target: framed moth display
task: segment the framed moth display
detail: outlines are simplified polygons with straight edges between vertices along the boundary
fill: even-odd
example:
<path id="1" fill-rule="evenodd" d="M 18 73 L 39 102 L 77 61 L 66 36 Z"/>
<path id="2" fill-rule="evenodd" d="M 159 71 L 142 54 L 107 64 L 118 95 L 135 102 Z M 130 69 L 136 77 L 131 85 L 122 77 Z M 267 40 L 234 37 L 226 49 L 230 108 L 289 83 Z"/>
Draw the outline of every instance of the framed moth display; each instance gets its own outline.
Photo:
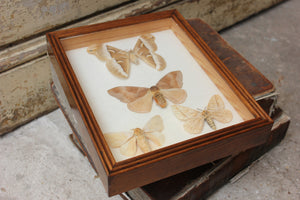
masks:
<path id="1" fill-rule="evenodd" d="M 48 33 L 47 38 L 49 46 L 48 50 L 53 70 L 53 81 L 65 101 L 66 112 L 81 144 L 84 148 L 110 196 L 153 182 L 212 161 L 240 152 L 265 142 L 272 124 L 272 121 L 214 53 L 176 10 L 171 10 L 93 25 Z"/>

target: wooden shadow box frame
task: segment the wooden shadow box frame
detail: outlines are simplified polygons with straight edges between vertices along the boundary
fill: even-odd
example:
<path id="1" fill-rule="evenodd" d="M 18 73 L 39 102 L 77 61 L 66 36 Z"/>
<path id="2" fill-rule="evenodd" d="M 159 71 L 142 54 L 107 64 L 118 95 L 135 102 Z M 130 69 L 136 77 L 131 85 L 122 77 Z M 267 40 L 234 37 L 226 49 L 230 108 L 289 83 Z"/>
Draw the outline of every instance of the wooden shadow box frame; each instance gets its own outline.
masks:
<path id="1" fill-rule="evenodd" d="M 67 114 L 82 148 L 87 154 L 88 158 L 99 175 L 105 188 L 110 196 L 118 194 L 176 174 L 213 161 L 245 150 L 264 143 L 268 137 L 273 122 L 269 117 L 214 53 L 181 15 L 177 10 L 172 10 L 139 16 L 93 25 L 52 32 L 47 34 L 49 56 L 51 60 L 53 71 L 53 81 L 59 91 L 63 96 Z M 244 120 L 240 123 L 201 135 L 134 157 L 117 162 L 114 157 L 106 141 L 89 103 L 73 69 L 66 52 L 70 50 L 89 46 L 97 42 L 108 42 L 160 31 L 171 30 L 181 42 L 225 97 Z"/>

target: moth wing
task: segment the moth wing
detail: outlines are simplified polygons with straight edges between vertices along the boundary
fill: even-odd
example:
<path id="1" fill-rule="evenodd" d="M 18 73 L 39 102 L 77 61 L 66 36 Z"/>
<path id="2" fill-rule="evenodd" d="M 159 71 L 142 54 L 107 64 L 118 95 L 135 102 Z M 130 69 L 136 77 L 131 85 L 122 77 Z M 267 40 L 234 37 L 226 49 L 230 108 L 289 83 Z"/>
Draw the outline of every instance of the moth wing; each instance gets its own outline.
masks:
<path id="1" fill-rule="evenodd" d="M 136 137 L 137 143 L 137 147 L 141 148 L 140 149 L 143 153 L 147 153 L 151 151 L 151 147 L 149 141 L 145 136 L 143 132 L 143 136 L 140 136 Z"/>
<path id="2" fill-rule="evenodd" d="M 157 46 L 155 42 L 155 37 L 153 35 L 149 34 L 143 34 L 145 35 L 141 35 L 140 39 L 143 44 L 150 50 L 148 51 L 152 51 L 153 52 L 157 50 Z"/>
<path id="3" fill-rule="evenodd" d="M 165 141 L 165 137 L 162 133 L 158 132 L 148 132 L 146 133 L 145 134 L 146 138 L 147 138 L 151 141 L 156 145 L 158 146 L 162 146 L 163 145 Z"/>
<path id="4" fill-rule="evenodd" d="M 129 157 L 132 156 L 134 156 L 136 154 L 137 148 L 137 144 L 136 137 L 133 136 L 133 137 L 129 139 L 127 143 L 123 144 L 120 149 L 121 154 L 122 154 Z"/>
<path id="5" fill-rule="evenodd" d="M 128 76 L 130 68 L 130 56 L 129 52 L 125 51 L 109 45 L 106 45 L 106 48 L 103 48 L 106 50 L 107 58 L 107 63 L 106 65 L 110 72 L 114 75 L 120 78 L 128 78 Z"/>
<path id="6" fill-rule="evenodd" d="M 198 117 L 194 118 L 191 118 L 185 121 L 183 126 L 184 126 L 185 131 L 186 131 L 192 134 L 196 134 L 201 132 L 203 128 L 204 123 L 204 119 L 202 115 L 199 114 Z"/>
<path id="7" fill-rule="evenodd" d="M 121 62 L 114 59 L 109 59 L 107 60 L 106 61 L 106 66 L 110 73 L 117 77 L 122 78 L 128 78 L 129 70 L 130 67 L 129 60 L 124 62 L 120 63 Z"/>
<path id="8" fill-rule="evenodd" d="M 133 50 L 133 51 L 137 57 L 138 56 L 141 59 L 146 63 L 159 71 L 163 70 L 166 66 L 166 62 L 163 58 L 163 57 L 156 53 L 154 52 L 157 50 L 157 46 L 155 42 L 155 37 L 150 34 L 144 34 L 146 35 L 142 35 L 138 40 Z"/>
<path id="9" fill-rule="evenodd" d="M 141 38 L 139 38 L 133 50 L 134 54 L 141 59 L 147 64 L 156 69 L 156 64 L 152 54 L 151 46 L 148 44 L 147 43 L 145 44 L 146 41 Z"/>
<path id="10" fill-rule="evenodd" d="M 142 97 L 147 94 L 148 88 L 140 87 L 122 86 L 118 86 L 120 87 L 111 88 L 113 89 L 108 90 L 108 93 L 112 96 L 120 100 L 121 102 L 128 103 L 132 102 L 136 100 L 141 97 Z"/>
<path id="11" fill-rule="evenodd" d="M 135 54 L 133 50 L 130 50 L 129 53 L 130 62 L 135 63 L 133 64 L 138 64 L 139 63 L 137 55 Z"/>
<path id="12" fill-rule="evenodd" d="M 144 96 L 140 97 L 133 101 L 127 104 L 128 109 L 134 112 L 141 113 L 146 113 L 151 111 L 152 107 L 153 100 L 152 99 L 152 94 L 150 90 L 148 90 L 146 94 Z"/>
<path id="13" fill-rule="evenodd" d="M 225 107 L 224 103 L 222 99 L 219 95 L 213 95 L 209 101 L 207 108 L 207 110 L 211 111 L 218 110 L 226 108 Z"/>
<path id="14" fill-rule="evenodd" d="M 162 78 L 160 79 L 156 85 L 158 87 L 161 89 L 179 88 L 182 88 L 183 83 L 182 78 L 183 80 L 182 72 L 180 71 L 174 71 L 167 74 Z"/>
<path id="15" fill-rule="evenodd" d="M 209 112 L 211 117 L 216 120 L 222 123 L 226 123 L 230 122 L 233 118 L 232 112 L 229 110 L 225 109 L 221 109 L 213 112 Z"/>
<path id="16" fill-rule="evenodd" d="M 179 104 L 183 103 L 186 99 L 187 98 L 187 94 L 185 90 L 180 88 L 174 88 L 170 89 L 163 89 L 159 91 L 162 93 L 164 97 L 171 101 L 171 102 L 175 104 Z"/>
<path id="17" fill-rule="evenodd" d="M 216 120 L 222 123 L 227 123 L 231 121 L 233 117 L 232 113 L 230 110 L 226 110 L 225 107 L 224 103 L 222 99 L 219 95 L 215 95 L 213 96 L 212 96 L 208 104 L 207 109 L 211 117 Z"/>
<path id="18" fill-rule="evenodd" d="M 119 147 L 127 141 L 130 137 L 131 135 L 132 137 L 132 133 L 126 132 L 117 132 L 113 133 L 105 133 L 104 135 L 105 139 L 109 146 L 113 148 L 117 148 Z"/>
<path id="19" fill-rule="evenodd" d="M 190 119 L 192 119 L 196 117 L 201 114 L 199 111 L 183 106 L 179 105 L 172 105 L 172 110 L 176 118 L 177 118 L 182 121 L 186 121 Z"/>
<path id="20" fill-rule="evenodd" d="M 146 123 L 146 124 L 143 129 L 145 133 L 146 132 L 161 132 L 164 128 L 163 122 L 161 116 L 157 115 L 153 117 Z"/>
<path id="21" fill-rule="evenodd" d="M 109 58 L 109 54 L 108 53 L 106 49 L 105 51 L 105 46 L 102 44 L 94 44 L 92 45 L 87 48 L 87 52 L 90 54 L 92 54 L 96 56 L 96 57 L 102 61 L 104 61 Z"/>
<path id="22" fill-rule="evenodd" d="M 166 68 L 166 62 L 163 57 L 156 53 L 152 52 L 151 53 L 152 57 L 155 64 L 155 68 L 159 71 L 161 71 Z"/>

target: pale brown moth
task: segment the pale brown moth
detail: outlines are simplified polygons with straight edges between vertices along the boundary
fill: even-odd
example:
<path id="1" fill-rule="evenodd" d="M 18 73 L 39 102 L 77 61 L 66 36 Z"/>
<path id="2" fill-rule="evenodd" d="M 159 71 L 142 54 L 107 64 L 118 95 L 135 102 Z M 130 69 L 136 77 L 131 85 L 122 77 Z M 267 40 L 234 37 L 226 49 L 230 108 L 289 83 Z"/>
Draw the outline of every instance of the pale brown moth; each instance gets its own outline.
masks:
<path id="1" fill-rule="evenodd" d="M 155 146 L 160 146 L 164 143 L 165 139 L 164 135 L 161 133 L 164 128 L 162 119 L 158 114 L 149 120 L 146 124 L 143 129 L 139 128 L 135 128 L 130 131 L 125 132 L 109 133 L 104 134 L 106 141 L 111 148 L 120 148 L 121 154 L 130 157 L 136 155 L 138 147 L 143 153 L 151 152 Z"/>
<path id="2" fill-rule="evenodd" d="M 149 34 L 146 34 L 141 36 L 140 37 L 135 45 L 134 49 L 133 50 L 134 54 L 142 60 L 147 64 L 156 69 L 159 71 L 163 70 L 166 66 L 166 62 L 165 61 L 161 56 L 154 52 L 157 51 L 157 46 L 155 42 L 155 38 L 153 35 Z"/>
<path id="3" fill-rule="evenodd" d="M 157 104 L 162 108 L 166 108 L 167 104 L 166 98 L 170 101 L 175 104 L 179 104 L 183 103 L 186 99 L 187 95 L 186 91 L 182 87 L 183 84 L 182 79 L 182 71 L 174 71 L 167 74 L 159 80 L 157 84 L 149 88 L 143 87 L 125 86 L 121 86 L 110 89 L 108 93 L 112 96 L 127 104 L 128 109 L 134 112 L 141 113 L 145 113 L 150 112 L 152 108 L 153 98 Z"/>
<path id="4" fill-rule="evenodd" d="M 225 109 L 225 107 L 224 103 L 222 99 L 219 95 L 213 95 L 209 101 L 207 108 L 203 110 L 197 110 L 183 106 L 179 105 L 172 105 L 172 110 L 175 116 L 180 120 L 184 122 L 184 127 L 185 131 L 186 131 L 193 134 L 201 133 L 203 129 L 204 123 L 205 120 L 209 126 L 214 130 L 216 130 L 216 126 L 214 122 L 214 120 L 216 120 L 222 123 L 227 123 L 231 121 L 233 117 L 232 112 L 229 110 Z"/>
<path id="5" fill-rule="evenodd" d="M 88 46 L 87 52 L 94 55 L 100 60 L 106 62 L 106 66 L 109 71 L 114 75 L 120 78 L 128 78 L 130 67 L 130 60 L 133 56 L 128 52 L 109 45 L 93 45 L 89 47 Z"/>
<path id="6" fill-rule="evenodd" d="M 131 62 L 138 64 L 138 57 L 142 60 L 147 64 L 159 71 L 163 70 L 166 66 L 165 60 L 159 55 L 155 51 L 157 50 L 157 46 L 155 42 L 155 38 L 152 34 L 141 35 L 136 43 L 133 50 L 125 51 L 109 45 L 102 44 L 96 45 L 92 45 L 88 47 L 87 52 L 96 56 L 100 60 L 106 62 L 106 66 L 109 71 L 115 76 L 121 78 L 125 78 L 125 79 L 129 77 L 130 65 Z"/>

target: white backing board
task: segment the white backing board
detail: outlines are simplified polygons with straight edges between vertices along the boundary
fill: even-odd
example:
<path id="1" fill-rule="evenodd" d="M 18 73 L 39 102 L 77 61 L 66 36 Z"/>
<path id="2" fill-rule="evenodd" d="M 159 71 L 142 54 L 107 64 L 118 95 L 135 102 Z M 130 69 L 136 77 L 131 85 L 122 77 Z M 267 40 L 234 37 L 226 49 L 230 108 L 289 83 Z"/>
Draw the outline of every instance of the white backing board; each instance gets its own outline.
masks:
<path id="1" fill-rule="evenodd" d="M 126 104 L 111 96 L 106 91 L 110 89 L 119 86 L 127 86 L 150 87 L 154 85 L 165 75 L 170 72 L 180 70 L 183 74 L 183 88 L 187 93 L 187 100 L 181 105 L 196 109 L 198 108 L 203 109 L 207 106 L 209 100 L 213 95 L 217 94 L 221 96 L 225 104 L 226 109 L 232 110 L 233 116 L 233 120 L 225 124 L 215 122 L 218 130 L 244 121 L 230 104 L 224 96 L 206 74 L 185 47 L 170 29 L 169 30 L 151 33 L 155 37 L 155 41 L 158 47 L 157 53 L 166 60 L 167 66 L 163 71 L 157 71 L 149 66 L 141 60 L 137 65 L 131 63 L 131 67 L 130 74 L 128 79 L 120 79 L 111 74 L 107 69 L 104 62 L 99 60 L 96 56 L 87 53 L 87 47 L 67 51 L 67 55 L 95 117 L 103 133 L 127 131 L 136 128 L 143 128 L 146 123 L 155 115 L 159 115 L 163 118 L 164 128 L 162 132 L 165 137 L 165 143 L 160 148 L 214 131 L 205 123 L 202 134 L 190 134 L 183 129 L 183 122 L 178 120 L 174 115 L 171 109 L 172 102 L 168 101 L 168 106 L 163 109 L 158 106 L 153 102 L 152 110 L 148 113 L 135 113 L 128 110 Z M 107 43 L 112 46 L 125 50 L 133 49 L 138 37 L 133 37 Z M 129 158 L 120 153 L 119 148 L 111 149 L 117 163 L 118 162 Z M 141 153 L 140 149 L 136 155 Z"/>

